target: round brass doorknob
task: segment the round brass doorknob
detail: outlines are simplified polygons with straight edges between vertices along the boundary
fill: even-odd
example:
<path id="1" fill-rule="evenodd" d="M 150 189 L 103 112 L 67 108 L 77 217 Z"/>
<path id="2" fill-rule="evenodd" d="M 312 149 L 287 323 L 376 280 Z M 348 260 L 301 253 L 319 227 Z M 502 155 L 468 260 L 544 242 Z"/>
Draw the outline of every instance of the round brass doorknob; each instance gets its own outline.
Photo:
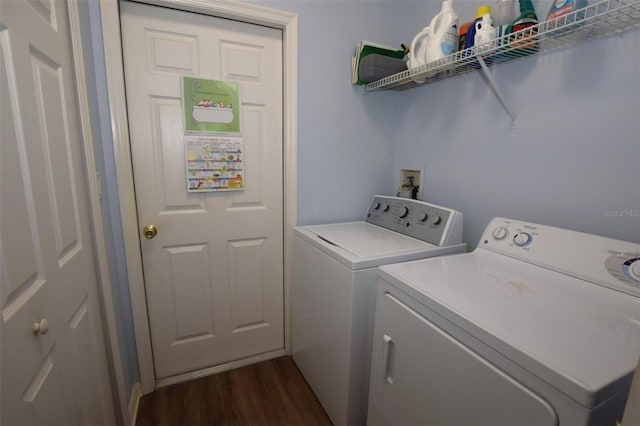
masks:
<path id="1" fill-rule="evenodd" d="M 45 335 L 48 331 L 48 323 L 47 319 L 42 319 L 38 322 L 34 323 L 32 329 L 34 334 L 40 334 Z"/>
<path id="2" fill-rule="evenodd" d="M 144 235 L 147 239 L 151 239 L 155 237 L 156 236 L 158 231 L 155 225 L 148 225 L 144 227 L 143 231 Z"/>

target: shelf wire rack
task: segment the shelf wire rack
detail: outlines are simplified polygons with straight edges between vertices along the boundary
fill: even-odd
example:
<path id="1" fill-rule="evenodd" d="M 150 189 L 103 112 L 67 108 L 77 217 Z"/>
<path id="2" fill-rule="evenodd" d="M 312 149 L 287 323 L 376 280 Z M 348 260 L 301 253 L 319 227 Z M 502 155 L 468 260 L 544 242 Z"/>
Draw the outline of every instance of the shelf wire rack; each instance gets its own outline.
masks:
<path id="1" fill-rule="evenodd" d="M 576 44 L 581 42 L 614 34 L 621 34 L 627 31 L 640 28 L 640 0 L 604 0 L 580 9 L 557 19 L 549 20 L 513 33 L 502 36 L 482 45 L 463 50 L 433 62 L 395 74 L 365 85 L 364 92 L 385 90 L 402 90 L 456 76 L 473 72 L 491 65 L 510 61 Z"/>

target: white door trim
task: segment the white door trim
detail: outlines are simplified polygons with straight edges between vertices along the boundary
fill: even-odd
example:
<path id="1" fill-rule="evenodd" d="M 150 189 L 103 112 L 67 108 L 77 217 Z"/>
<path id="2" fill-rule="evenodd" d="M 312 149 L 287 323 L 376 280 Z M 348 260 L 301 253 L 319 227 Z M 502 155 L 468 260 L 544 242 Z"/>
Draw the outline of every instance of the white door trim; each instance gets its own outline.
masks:
<path id="1" fill-rule="evenodd" d="M 78 106 L 82 136 L 82 140 L 88 187 L 96 263 L 98 268 L 98 277 L 100 285 L 99 291 L 102 301 L 101 312 L 105 327 L 105 345 L 108 352 L 106 356 L 110 366 L 111 373 L 109 379 L 110 386 L 116 385 L 114 401 L 118 423 L 130 424 L 130 422 L 119 343 L 116 326 L 115 311 L 113 303 L 113 291 L 110 277 L 106 252 L 106 247 L 100 203 L 100 184 L 97 177 L 97 171 L 92 133 L 86 77 L 80 20 L 80 15 L 77 1 L 68 1 L 68 10 L 73 56 Z"/>
<path id="2" fill-rule="evenodd" d="M 113 0 L 101 0 L 102 27 L 110 110 L 121 213 L 137 350 L 143 395 L 154 390 L 155 378 L 141 258 L 139 233 L 133 179 L 125 91 L 118 2 Z M 293 230 L 297 220 L 297 96 L 298 24 L 297 15 L 257 5 L 244 3 L 233 0 L 136 0 L 142 3 L 226 18 L 281 29 L 283 33 L 283 85 L 284 91 L 283 110 L 284 246 L 284 293 L 285 351 L 290 354 L 290 288 Z"/>

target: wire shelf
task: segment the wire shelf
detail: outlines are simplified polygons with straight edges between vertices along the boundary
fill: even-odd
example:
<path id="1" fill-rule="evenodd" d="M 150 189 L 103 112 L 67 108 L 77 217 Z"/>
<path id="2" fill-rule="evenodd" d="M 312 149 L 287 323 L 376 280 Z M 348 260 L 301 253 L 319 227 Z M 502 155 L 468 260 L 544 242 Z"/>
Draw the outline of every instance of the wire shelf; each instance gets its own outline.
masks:
<path id="1" fill-rule="evenodd" d="M 640 28 L 640 0 L 603 0 L 556 19 L 542 22 L 536 25 L 498 38 L 486 44 L 459 51 L 442 59 L 380 79 L 364 86 L 364 92 L 386 90 L 403 90 L 476 71 L 482 67 L 478 58 L 482 58 L 487 66 L 510 61 L 568 46 L 589 40 Z"/>

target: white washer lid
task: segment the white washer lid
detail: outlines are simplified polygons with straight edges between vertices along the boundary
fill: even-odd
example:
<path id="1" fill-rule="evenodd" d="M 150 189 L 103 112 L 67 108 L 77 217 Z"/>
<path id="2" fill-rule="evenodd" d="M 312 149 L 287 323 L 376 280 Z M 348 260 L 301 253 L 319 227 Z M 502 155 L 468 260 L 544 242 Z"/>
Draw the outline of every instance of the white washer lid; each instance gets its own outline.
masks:
<path id="1" fill-rule="evenodd" d="M 295 227 L 295 234 L 309 242 L 353 270 L 375 267 L 385 264 L 401 262 L 456 252 L 465 251 L 466 245 L 439 246 L 397 233 L 363 221 L 298 227 Z"/>
<path id="2" fill-rule="evenodd" d="M 380 276 L 391 284 L 400 287 L 421 303 L 449 320 L 587 408 L 593 407 L 630 383 L 640 352 L 640 299 L 623 293 L 485 250 L 478 249 L 473 253 L 418 261 L 381 267 Z"/>
<path id="3" fill-rule="evenodd" d="M 329 242 L 348 251 L 359 258 L 364 258 L 386 256 L 392 254 L 418 250 L 423 250 L 427 248 L 438 247 L 432 244 L 409 237 L 403 235 L 365 222 L 350 222 L 352 223 L 332 224 L 306 227 L 309 231 L 315 234 L 324 240 Z"/>

